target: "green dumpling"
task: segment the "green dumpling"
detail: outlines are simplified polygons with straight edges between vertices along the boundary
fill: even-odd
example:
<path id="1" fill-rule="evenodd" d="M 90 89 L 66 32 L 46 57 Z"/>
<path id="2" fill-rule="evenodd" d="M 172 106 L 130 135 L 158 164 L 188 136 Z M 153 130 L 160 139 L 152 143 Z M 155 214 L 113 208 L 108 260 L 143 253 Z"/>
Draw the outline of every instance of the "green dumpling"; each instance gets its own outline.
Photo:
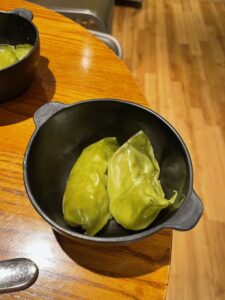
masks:
<path id="1" fill-rule="evenodd" d="M 0 45 L 0 70 L 16 63 L 18 60 L 15 53 L 15 49 L 14 46 L 6 45 Z"/>
<path id="2" fill-rule="evenodd" d="M 71 171 L 63 198 L 63 209 L 64 219 L 70 226 L 74 227 L 81 226 L 86 231 L 85 234 L 93 236 L 104 227 L 110 217 L 109 208 L 109 200 L 107 192 L 107 177 L 108 161 L 113 154 L 117 149 L 119 147 L 116 138 L 105 138 L 85 148 L 76 162 Z"/>
<path id="3" fill-rule="evenodd" d="M 165 197 L 159 178 L 160 169 L 157 161 L 154 156 L 153 148 L 148 138 L 144 132 L 141 131 L 134 135 L 114 153 L 108 164 L 108 183 L 107 188 L 110 201 L 110 212 L 117 222 L 125 228 L 131 230 L 142 230 L 153 222 L 161 210 L 173 204 L 175 201 L 177 193 L 175 192 L 170 200 L 165 199 Z"/>
<path id="4" fill-rule="evenodd" d="M 15 49 L 16 57 L 20 60 L 24 58 L 31 50 L 33 47 L 32 45 L 28 44 L 23 44 L 19 45 L 16 45 Z"/>
<path id="5" fill-rule="evenodd" d="M 31 50 L 33 47 L 32 45 L 28 44 L 23 44 L 19 45 L 15 45 L 17 46 L 9 45 L 0 45 L 0 70 L 4 68 L 8 67 L 14 64 L 25 57 Z"/>

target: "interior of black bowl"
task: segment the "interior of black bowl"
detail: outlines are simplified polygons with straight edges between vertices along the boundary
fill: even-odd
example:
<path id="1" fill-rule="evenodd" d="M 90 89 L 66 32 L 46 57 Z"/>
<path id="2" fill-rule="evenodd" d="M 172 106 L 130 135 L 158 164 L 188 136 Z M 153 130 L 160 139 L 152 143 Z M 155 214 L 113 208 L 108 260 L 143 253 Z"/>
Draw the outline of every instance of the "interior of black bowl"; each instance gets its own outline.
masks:
<path id="1" fill-rule="evenodd" d="M 22 44 L 26 44 L 26 43 L 34 45 L 36 41 L 37 37 L 37 34 L 35 28 L 29 21 L 24 18 L 19 16 L 19 15 L 12 13 L 6 13 L 0 12 L 0 44 L 8 44 L 13 45 Z"/>
<path id="2" fill-rule="evenodd" d="M 184 198 L 190 187 L 190 167 L 185 149 L 182 143 L 172 129 L 161 119 L 154 114 L 143 108 L 122 102 L 99 100 L 101 101 L 94 101 L 86 102 L 65 108 L 49 119 L 39 130 L 31 143 L 26 162 L 27 184 L 31 195 L 43 214 L 59 225 L 63 231 L 65 228 L 69 233 L 77 232 L 81 233 L 82 230 L 68 226 L 63 220 L 62 207 L 62 201 L 66 183 L 69 173 L 74 163 L 81 152 L 88 145 L 105 137 L 115 136 L 120 144 L 124 142 L 139 130 L 143 130 L 148 136 L 153 144 L 155 155 L 160 165 L 161 170 L 160 177 L 162 185 L 167 197 L 171 196 L 174 190 L 178 190 L 178 200 Z M 135 234 L 136 232 L 125 230 L 112 219 L 97 236 L 114 237 L 118 236 L 122 237 Z M 153 223 L 148 227 L 151 228 L 166 221 L 175 212 L 170 209 L 164 209 Z"/>

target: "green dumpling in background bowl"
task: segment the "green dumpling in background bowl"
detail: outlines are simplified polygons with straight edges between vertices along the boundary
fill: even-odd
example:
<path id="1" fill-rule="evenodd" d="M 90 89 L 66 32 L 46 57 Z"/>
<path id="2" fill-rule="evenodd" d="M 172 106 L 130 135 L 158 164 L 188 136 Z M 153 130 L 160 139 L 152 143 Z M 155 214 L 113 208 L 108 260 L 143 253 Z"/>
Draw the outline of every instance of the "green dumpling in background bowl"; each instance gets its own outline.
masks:
<path id="1" fill-rule="evenodd" d="M 33 46 L 29 44 L 23 44 L 19 45 L 16 45 L 15 47 L 15 51 L 17 59 L 20 60 L 22 59 L 32 50 Z"/>
<path id="2" fill-rule="evenodd" d="M 15 50 L 14 46 L 8 45 L 0 45 L 0 70 L 14 64 L 18 61 L 18 58 L 16 57 Z"/>
<path id="3" fill-rule="evenodd" d="M 29 44 L 22 44 L 20 45 L 15 45 L 17 46 L 9 45 L 0 45 L 0 70 L 10 66 L 14 64 L 25 57 L 28 53 L 32 50 L 33 46 Z"/>

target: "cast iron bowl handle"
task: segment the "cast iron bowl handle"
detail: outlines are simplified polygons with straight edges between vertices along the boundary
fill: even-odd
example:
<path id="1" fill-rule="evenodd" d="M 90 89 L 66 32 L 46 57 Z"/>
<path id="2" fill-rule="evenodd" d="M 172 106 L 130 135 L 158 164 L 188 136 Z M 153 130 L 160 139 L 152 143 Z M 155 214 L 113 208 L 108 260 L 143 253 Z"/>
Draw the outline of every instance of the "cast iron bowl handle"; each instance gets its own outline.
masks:
<path id="1" fill-rule="evenodd" d="M 163 227 L 175 229 L 181 231 L 183 231 L 191 229 L 197 224 L 203 212 L 203 205 L 200 199 L 193 189 L 191 193 L 190 198 L 186 200 L 176 213 L 163 225 Z"/>
<path id="2" fill-rule="evenodd" d="M 32 21 L 33 17 L 33 13 L 29 10 L 22 8 L 19 8 L 15 9 L 11 11 L 10 12 L 10 13 L 19 15 L 20 16 L 28 20 L 28 21 Z"/>
<path id="3" fill-rule="evenodd" d="M 37 128 L 38 128 L 42 125 L 56 113 L 69 105 L 57 102 L 49 102 L 39 108 L 34 114 L 34 120 L 36 127 Z"/>

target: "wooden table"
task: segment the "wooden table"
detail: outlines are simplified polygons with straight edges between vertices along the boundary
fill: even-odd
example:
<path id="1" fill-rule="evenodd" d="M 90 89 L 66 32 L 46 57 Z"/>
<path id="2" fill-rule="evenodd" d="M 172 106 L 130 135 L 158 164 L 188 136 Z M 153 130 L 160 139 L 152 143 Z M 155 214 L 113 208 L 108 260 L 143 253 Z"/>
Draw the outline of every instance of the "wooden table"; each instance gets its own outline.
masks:
<path id="1" fill-rule="evenodd" d="M 119 98 L 148 105 L 137 84 L 123 63 L 103 44 L 90 35 L 85 29 L 60 15 L 38 6 L 19 0 L 0 1 L 0 10 L 8 10 L 18 7 L 24 7 L 32 10 L 34 14 L 34 22 L 40 31 L 41 51 L 41 58 L 39 67 L 35 80 L 30 88 L 26 93 L 14 100 L 0 105 L 0 260 L 21 257 L 31 258 L 39 266 L 39 276 L 35 284 L 24 291 L 0 296 L 1 299 L 100 299 L 150 299 L 155 300 L 164 299 L 167 285 L 171 250 L 171 230 L 164 230 L 157 234 L 131 245 L 114 248 L 107 248 L 83 246 L 59 235 L 55 235 L 50 227 L 35 211 L 28 199 L 24 188 L 22 167 L 24 153 L 29 139 L 34 129 L 32 117 L 35 110 L 46 102 L 54 100 L 69 103 L 85 99 L 96 98 Z"/>

